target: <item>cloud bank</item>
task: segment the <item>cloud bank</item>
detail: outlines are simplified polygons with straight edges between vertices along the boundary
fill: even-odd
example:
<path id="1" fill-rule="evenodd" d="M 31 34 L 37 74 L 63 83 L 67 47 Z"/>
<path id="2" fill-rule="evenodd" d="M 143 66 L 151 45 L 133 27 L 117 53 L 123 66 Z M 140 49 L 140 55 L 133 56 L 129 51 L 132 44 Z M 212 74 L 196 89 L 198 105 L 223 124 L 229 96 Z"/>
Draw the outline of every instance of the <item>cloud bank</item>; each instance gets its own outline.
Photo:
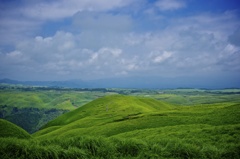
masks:
<path id="1" fill-rule="evenodd" d="M 22 2 L 24 4 L 12 9 L 9 4 L 4 5 L 11 11 L 1 11 L 6 17 L 1 17 L 0 30 L 2 37 L 0 41 L 1 46 L 0 59 L 0 76 L 5 77 L 24 80 L 54 80 L 77 79 L 93 79 L 118 77 L 147 76 L 176 77 L 201 75 L 205 77 L 209 75 L 233 75 L 240 72 L 240 53 L 239 32 L 240 24 L 238 11 L 234 10 L 227 10 L 221 13 L 205 12 L 198 12 L 193 14 L 174 16 L 168 14 L 176 11 L 183 10 L 189 7 L 188 1 L 167 0 L 159 0 L 152 3 L 143 0 L 138 2 L 133 0 L 129 1 L 118 0 L 112 1 L 108 0 L 100 1 L 66 1 L 63 0 L 59 1 L 46 1 L 32 2 L 27 4 Z M 49 20 L 58 27 L 53 27 L 54 34 L 47 34 L 42 31 L 42 26 L 48 24 Z M 12 13 L 13 9 L 17 10 Z M 20 12 L 21 16 L 17 16 Z M 9 50 L 7 46 L 11 46 Z"/>

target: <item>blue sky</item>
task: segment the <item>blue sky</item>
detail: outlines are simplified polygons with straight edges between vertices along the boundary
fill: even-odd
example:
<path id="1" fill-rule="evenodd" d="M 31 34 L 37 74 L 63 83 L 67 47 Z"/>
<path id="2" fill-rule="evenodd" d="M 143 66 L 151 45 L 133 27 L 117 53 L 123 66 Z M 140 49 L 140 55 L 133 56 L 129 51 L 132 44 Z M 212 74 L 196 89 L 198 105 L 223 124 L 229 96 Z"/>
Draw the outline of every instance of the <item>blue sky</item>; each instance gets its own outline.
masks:
<path id="1" fill-rule="evenodd" d="M 219 83 L 223 87 L 240 87 L 240 51 L 240 2 L 235 0 L 114 0 L 23 0 L 0 0 L 0 78 L 9 78 L 19 80 L 63 80 L 76 79 L 91 80 L 109 78 L 130 79 L 139 78 L 150 80 L 173 79 L 174 84 L 179 79 L 178 86 L 181 86 L 181 82 L 186 83 L 189 79 L 189 86 L 193 86 L 198 84 L 202 86 Z"/>

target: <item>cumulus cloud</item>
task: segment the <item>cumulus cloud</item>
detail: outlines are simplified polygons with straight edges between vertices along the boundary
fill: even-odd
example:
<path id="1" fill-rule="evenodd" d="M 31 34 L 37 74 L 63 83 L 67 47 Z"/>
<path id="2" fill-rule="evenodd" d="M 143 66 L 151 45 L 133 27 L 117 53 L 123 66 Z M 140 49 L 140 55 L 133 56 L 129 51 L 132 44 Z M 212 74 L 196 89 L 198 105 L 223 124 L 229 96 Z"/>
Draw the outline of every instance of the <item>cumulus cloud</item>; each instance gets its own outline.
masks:
<path id="1" fill-rule="evenodd" d="M 6 65 L 15 64 L 5 70 L 2 70 L 2 72 L 9 72 L 16 71 L 25 74 L 24 72 L 28 71 L 28 73 L 36 73 L 44 75 L 48 75 L 51 74 L 56 77 L 70 75 L 77 78 L 93 78 L 97 76 L 101 77 L 119 75 L 117 74 L 122 73 L 127 74 L 127 71 L 134 69 L 133 64 L 131 67 L 131 60 L 126 59 L 122 56 L 123 50 L 119 48 L 115 47 L 101 47 L 96 50 L 89 48 L 82 48 L 77 46 L 77 43 L 79 43 L 79 35 L 74 35 L 68 32 L 58 31 L 54 36 L 50 37 L 45 37 L 38 36 L 33 40 L 23 41 L 19 43 L 15 51 L 4 54 L 1 54 L 0 65 L 2 68 Z"/>
<path id="2" fill-rule="evenodd" d="M 111 1 L 106 0 L 101 3 L 94 1 L 82 1 L 76 4 L 79 1 L 71 1 L 68 5 L 66 0 L 57 2 L 53 1 L 47 7 L 44 1 L 38 6 L 34 4 L 35 9 L 39 8 L 39 15 L 37 12 L 27 18 L 40 19 L 39 23 L 43 23 L 47 19 L 54 20 L 73 15 L 71 18 L 72 22 L 66 29 L 58 30 L 52 35 L 45 36 L 40 33 L 17 41 L 14 49 L 0 53 L 0 75 L 8 73 L 8 77 L 15 76 L 21 77 L 24 75 L 26 78 L 33 75 L 40 78 L 51 77 L 56 79 L 73 78 L 90 79 L 119 76 L 142 75 L 157 75 L 180 76 L 184 74 L 197 74 L 200 72 L 209 73 L 230 70 L 235 71 L 239 69 L 239 55 L 240 49 L 238 43 L 238 28 L 240 22 L 235 12 L 226 12 L 219 14 L 204 13 L 185 17 L 179 17 L 167 19 L 156 18 L 150 19 L 158 26 L 164 26 L 156 29 L 148 29 L 147 25 L 151 25 L 152 23 L 148 24 L 149 20 L 144 19 L 138 20 L 133 20 L 141 13 L 130 14 L 126 14 L 130 11 L 122 12 L 112 12 L 111 9 L 128 5 L 131 1 L 126 2 L 121 0 Z M 159 0 L 147 9 L 155 9 L 157 5 L 161 11 L 176 10 L 187 6 L 184 1 L 170 0 L 172 1 Z M 33 23 L 28 23 L 27 27 L 23 27 L 25 32 Z M 66 5 L 65 11 L 57 8 Z M 25 10 L 24 14 L 31 13 L 31 10 Z M 153 16 L 157 12 L 153 12 L 147 16 Z M 58 16 L 54 15 L 61 11 Z"/>
<path id="3" fill-rule="evenodd" d="M 155 56 L 153 58 L 153 62 L 156 63 L 162 63 L 163 62 L 172 56 L 172 53 L 170 52 L 165 51 L 161 54 L 157 53 L 158 54 L 154 53 L 152 53 L 152 56 Z M 157 54 L 155 55 L 153 54 Z"/>
<path id="4" fill-rule="evenodd" d="M 3 45 L 15 45 L 19 41 L 31 37 L 36 36 L 36 32 L 40 32 L 43 25 L 51 21 L 54 22 L 58 22 L 63 20 L 67 18 L 72 18 L 76 13 L 81 12 L 87 11 L 100 12 L 106 12 L 120 7 L 124 7 L 132 4 L 136 0 L 127 0 L 129 1 L 121 0 L 80 0 L 82 1 L 74 0 L 70 0 L 48 1 L 37 1 L 20 0 L 17 5 L 13 1 L 8 1 L 1 3 L 0 18 L 0 35 L 1 33 L 0 44 Z M 122 25 L 125 22 L 120 20 L 117 24 L 120 24 L 121 21 Z M 116 24 L 115 22 L 112 26 Z"/>
<path id="5" fill-rule="evenodd" d="M 220 68 L 234 69 L 239 68 L 239 63 L 236 62 L 239 58 L 238 47 L 229 43 L 227 37 L 223 38 L 219 35 L 223 35 L 231 34 L 224 30 L 218 29 L 207 29 L 207 27 L 214 28 L 214 24 L 197 19 L 199 16 L 182 19 L 177 19 L 176 23 L 169 25 L 169 27 L 160 31 L 141 33 L 135 33 L 127 29 L 120 34 L 113 32 L 107 35 L 100 34 L 101 30 L 94 32 L 94 27 L 98 30 L 97 24 L 98 20 L 91 22 L 88 26 L 93 30 L 92 35 L 93 40 L 89 40 L 86 35 L 91 33 L 85 31 L 85 26 L 80 26 L 81 32 L 74 34 L 69 32 L 59 31 L 53 36 L 47 37 L 37 36 L 32 40 L 23 41 L 18 44 L 15 51 L 6 54 L 2 54 L 1 64 L 12 63 L 20 63 L 22 67 L 15 68 L 11 67 L 9 69 L 15 69 L 21 72 L 27 71 L 37 72 L 43 74 L 51 74 L 58 77 L 65 76 L 70 76 L 73 78 L 90 78 L 118 76 L 132 74 L 152 74 L 161 73 L 173 76 L 194 72 L 199 72 L 218 71 L 217 66 L 222 65 Z M 220 17 L 219 20 L 213 20 L 217 28 L 219 24 L 224 25 Z M 212 15 L 208 15 L 204 18 L 210 19 Z M 194 18 L 195 22 L 193 25 L 191 22 Z M 234 58 L 233 64 L 229 61 Z M 101 16 L 105 18 L 105 13 Z M 112 14 L 110 20 L 114 17 Z M 225 24 L 224 28 L 229 26 Z M 105 36 L 105 41 L 102 40 Z"/>
<path id="6" fill-rule="evenodd" d="M 107 60 L 108 58 L 111 59 L 111 57 L 114 58 L 116 58 L 120 56 L 122 52 L 122 50 L 117 48 L 109 48 L 103 47 L 105 48 L 101 48 L 96 52 L 94 52 L 91 56 L 89 60 L 89 63 L 96 63 L 96 61 L 100 61 L 99 65 L 100 64 L 103 62 L 105 65 L 106 63 L 107 65 L 109 61 Z M 105 61 L 104 63 L 103 61 Z"/>

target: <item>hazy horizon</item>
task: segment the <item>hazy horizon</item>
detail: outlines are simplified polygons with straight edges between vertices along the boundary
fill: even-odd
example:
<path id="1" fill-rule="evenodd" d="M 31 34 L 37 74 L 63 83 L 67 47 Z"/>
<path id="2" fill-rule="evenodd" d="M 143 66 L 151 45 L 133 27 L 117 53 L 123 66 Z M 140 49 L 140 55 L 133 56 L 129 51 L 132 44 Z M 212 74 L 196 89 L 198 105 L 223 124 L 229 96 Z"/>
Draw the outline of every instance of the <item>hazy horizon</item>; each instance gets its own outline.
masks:
<path id="1" fill-rule="evenodd" d="M 99 1 L 95 0 L 83 1 L 70 0 L 48 1 L 34 1 L 21 0 L 17 1 L 0 1 L 0 31 L 1 35 L 0 42 L 0 79 L 6 78 L 23 81 L 63 81 L 76 79 L 86 81 L 100 81 L 98 85 L 110 86 L 147 87 L 196 87 L 215 88 L 240 87 L 240 2 L 236 0 L 204 0 L 200 1 L 194 0 L 105 0 Z"/>

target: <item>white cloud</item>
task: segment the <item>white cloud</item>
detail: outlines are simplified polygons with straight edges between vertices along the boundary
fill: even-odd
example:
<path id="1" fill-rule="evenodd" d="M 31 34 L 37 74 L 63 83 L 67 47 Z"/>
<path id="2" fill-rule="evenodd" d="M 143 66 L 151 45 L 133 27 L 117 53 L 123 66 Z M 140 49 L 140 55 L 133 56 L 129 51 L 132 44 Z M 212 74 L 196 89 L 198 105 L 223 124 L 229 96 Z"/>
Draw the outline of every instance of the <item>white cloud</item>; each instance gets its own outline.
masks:
<path id="1" fill-rule="evenodd" d="M 9 53 L 8 54 L 7 52 L 6 57 L 13 58 L 17 58 L 23 55 L 22 54 L 20 51 L 14 51 Z"/>
<path id="2" fill-rule="evenodd" d="M 0 54 L 0 74 L 7 72 L 18 76 L 33 74 L 40 74 L 46 77 L 59 78 L 96 78 L 117 76 L 138 75 L 160 75 L 179 76 L 183 74 L 189 74 L 203 72 L 227 70 L 237 70 L 239 67 L 239 47 L 229 42 L 229 36 L 235 32 L 240 23 L 234 12 L 226 12 L 222 14 L 215 14 L 207 13 L 185 17 L 181 17 L 169 19 L 152 19 L 156 26 L 164 24 L 167 27 L 160 27 L 153 30 L 144 28 L 148 25 L 146 18 L 136 23 L 133 19 L 132 15 L 126 14 L 107 12 L 100 11 L 117 7 L 127 5 L 126 1 L 120 1 L 109 2 L 108 6 L 100 7 L 99 5 L 91 8 L 98 11 L 86 11 L 88 7 L 93 1 L 84 1 L 80 2 L 85 11 L 78 12 L 73 18 L 73 24 L 69 26 L 68 31 L 57 31 L 54 35 L 45 37 L 41 35 L 26 39 L 18 40 L 15 51 L 6 52 Z M 182 1 L 157 1 L 158 7 L 162 10 L 173 10 L 180 9 L 186 5 Z M 72 15 L 64 11 L 57 17 L 44 15 L 32 15 L 32 18 L 55 19 Z M 55 2 L 49 6 L 42 6 L 44 9 L 58 7 L 57 2 Z M 49 14 L 55 10 L 45 11 Z M 78 9 L 73 9 L 72 13 L 78 11 Z M 59 1 L 63 4 L 68 1 Z M 139 27 L 137 31 L 132 29 Z M 157 14 L 154 11 L 150 14 Z M 69 8 L 76 6 L 71 5 Z M 70 1 L 74 3 L 78 1 Z M 104 0 L 102 3 L 108 2 Z"/>
<path id="3" fill-rule="evenodd" d="M 69 0 L 47 1 L 39 1 L 37 0 L 35 1 L 21 0 L 18 5 L 12 5 L 11 1 L 3 3 L 0 12 L 1 17 L 0 18 L 0 35 L 1 33 L 0 44 L 3 45 L 16 45 L 19 41 L 24 40 L 28 38 L 31 38 L 41 31 L 41 27 L 45 24 L 52 22 L 62 22 L 63 19 L 68 18 L 72 18 L 72 16 L 79 12 L 89 11 L 98 12 L 106 12 L 110 10 L 118 8 L 127 6 L 135 2 L 137 0 L 127 0 L 129 1 L 121 0 L 80 0 L 82 1 L 76 0 Z M 117 23 L 108 26 L 117 26 L 122 23 L 123 25 L 125 21 L 119 21 L 118 25 Z"/>
<path id="4" fill-rule="evenodd" d="M 175 10 L 182 8 L 186 6 L 185 2 L 181 0 L 158 0 L 155 4 L 159 9 L 160 10 L 162 11 Z"/>
<path id="5" fill-rule="evenodd" d="M 3 60 L 2 58 L 3 66 L 4 64 L 11 65 L 17 67 L 22 66 L 27 62 L 31 63 L 28 57 L 24 55 L 21 51 L 17 50 L 10 52 L 4 55 L 2 55 Z"/>
<path id="6" fill-rule="evenodd" d="M 138 66 L 135 64 L 130 64 L 126 66 L 127 70 L 131 71 L 134 70 L 138 69 Z"/>
<path id="7" fill-rule="evenodd" d="M 38 36 L 31 40 L 23 41 L 17 45 L 16 51 L 7 53 L 5 54 L 1 54 L 0 65 L 2 68 L 6 68 L 3 65 L 15 64 L 5 70 L 0 70 L 4 72 L 8 70 L 8 72 L 12 72 L 14 70 L 23 75 L 26 73 L 31 74 L 38 73 L 44 76 L 60 77 L 62 78 L 67 75 L 69 75 L 73 78 L 93 78 L 97 76 L 109 76 L 120 75 L 115 72 L 126 72 L 127 68 L 122 63 L 123 59 L 122 55 L 123 53 L 122 49 L 115 47 L 101 47 L 95 51 L 90 48 L 86 48 L 78 47 L 77 43 L 79 43 L 79 35 L 74 35 L 68 32 L 58 31 L 54 36 L 50 37 L 45 37 Z M 130 63 L 126 60 L 125 64 L 127 65 Z"/>
<path id="8" fill-rule="evenodd" d="M 102 47 L 104 48 L 100 48 L 97 52 L 92 53 L 91 58 L 90 56 L 89 63 L 91 64 L 98 63 L 96 64 L 101 64 L 102 62 L 105 63 L 103 62 L 104 60 L 106 65 L 106 61 L 109 61 L 109 59 L 115 59 L 119 57 L 122 53 L 122 50 L 117 48 L 110 48 Z"/>
<path id="9" fill-rule="evenodd" d="M 49 1 L 43 1 L 39 2 L 34 5 L 32 5 L 32 4 L 21 9 L 21 11 L 25 16 L 40 19 L 46 20 L 49 19 L 53 20 L 72 16 L 76 13 L 80 11 L 105 11 L 120 7 L 122 7 L 128 5 L 134 1 L 132 0 L 127 0 L 129 1 L 121 0 L 100 0 L 102 1 L 96 0 L 80 0 L 82 1 L 76 0 L 60 0 L 56 1 L 47 2 Z"/>
<path id="10" fill-rule="evenodd" d="M 172 53 L 167 51 L 164 51 L 162 54 L 158 55 L 157 55 L 153 58 L 153 62 L 156 63 L 162 63 L 163 62 L 172 56 Z"/>

